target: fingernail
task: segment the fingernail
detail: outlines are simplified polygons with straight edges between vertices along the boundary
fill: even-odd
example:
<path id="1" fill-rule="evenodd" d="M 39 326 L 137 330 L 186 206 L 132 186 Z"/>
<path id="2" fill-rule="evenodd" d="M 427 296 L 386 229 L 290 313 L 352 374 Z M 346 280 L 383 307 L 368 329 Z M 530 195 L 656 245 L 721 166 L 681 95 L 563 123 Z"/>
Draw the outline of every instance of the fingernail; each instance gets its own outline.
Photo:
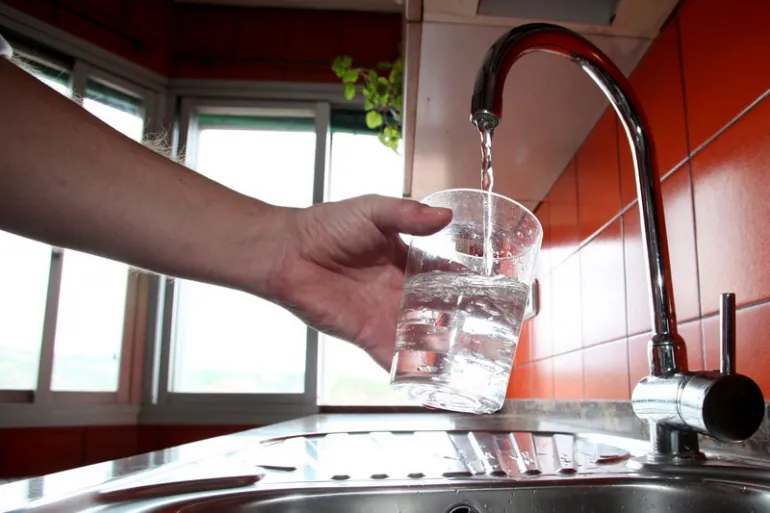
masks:
<path id="1" fill-rule="evenodd" d="M 436 217 L 440 216 L 444 216 L 452 213 L 451 209 L 446 208 L 442 207 L 434 207 L 426 205 L 423 205 L 420 212 L 424 215 L 436 216 Z"/>

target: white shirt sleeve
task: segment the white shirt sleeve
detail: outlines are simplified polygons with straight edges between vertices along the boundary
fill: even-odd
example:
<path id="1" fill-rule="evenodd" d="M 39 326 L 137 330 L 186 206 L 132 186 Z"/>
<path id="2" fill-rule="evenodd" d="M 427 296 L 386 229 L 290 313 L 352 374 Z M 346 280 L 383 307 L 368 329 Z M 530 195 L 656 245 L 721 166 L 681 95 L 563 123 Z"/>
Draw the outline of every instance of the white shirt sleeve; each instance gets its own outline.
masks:
<path id="1" fill-rule="evenodd" d="M 12 55 L 12 49 L 9 43 L 3 38 L 0 33 L 0 58 L 10 58 Z"/>

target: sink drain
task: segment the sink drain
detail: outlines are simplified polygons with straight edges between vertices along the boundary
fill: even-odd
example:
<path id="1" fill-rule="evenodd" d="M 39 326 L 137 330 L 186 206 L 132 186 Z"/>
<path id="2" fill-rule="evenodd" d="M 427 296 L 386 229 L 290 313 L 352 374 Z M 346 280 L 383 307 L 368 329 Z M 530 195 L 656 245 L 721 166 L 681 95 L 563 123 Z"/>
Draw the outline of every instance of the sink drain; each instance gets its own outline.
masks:
<path id="1" fill-rule="evenodd" d="M 450 508 L 446 513 L 479 513 L 476 509 L 468 505 L 462 504 L 461 505 L 457 505 Z"/>

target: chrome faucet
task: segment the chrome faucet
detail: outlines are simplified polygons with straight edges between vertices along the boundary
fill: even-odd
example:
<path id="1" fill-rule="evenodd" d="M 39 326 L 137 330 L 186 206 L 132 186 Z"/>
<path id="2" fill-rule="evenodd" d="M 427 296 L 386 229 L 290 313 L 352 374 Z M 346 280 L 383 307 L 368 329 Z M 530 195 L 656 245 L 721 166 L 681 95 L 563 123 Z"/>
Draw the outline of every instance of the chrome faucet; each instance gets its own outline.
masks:
<path id="1" fill-rule="evenodd" d="M 562 56 L 577 64 L 601 89 L 620 118 L 632 150 L 644 247 L 647 262 L 653 334 L 648 346 L 650 375 L 644 378 L 635 386 L 632 396 L 632 407 L 636 415 L 650 427 L 651 450 L 646 457 L 649 463 L 684 463 L 704 460 L 699 448 L 698 433 L 723 442 L 738 442 L 747 439 L 757 431 L 764 417 L 764 398 L 758 385 L 748 377 L 735 373 L 735 295 L 723 294 L 721 298 L 721 345 L 722 355 L 720 371 L 688 372 L 685 344 L 677 329 L 665 225 L 653 140 L 644 115 L 626 77 L 600 50 L 580 35 L 560 26 L 538 23 L 519 26 L 502 35 L 487 52 L 476 77 L 471 107 L 471 121 L 477 128 L 493 132 L 502 119 L 502 94 L 507 73 L 518 58 L 528 53 L 540 51 Z"/>

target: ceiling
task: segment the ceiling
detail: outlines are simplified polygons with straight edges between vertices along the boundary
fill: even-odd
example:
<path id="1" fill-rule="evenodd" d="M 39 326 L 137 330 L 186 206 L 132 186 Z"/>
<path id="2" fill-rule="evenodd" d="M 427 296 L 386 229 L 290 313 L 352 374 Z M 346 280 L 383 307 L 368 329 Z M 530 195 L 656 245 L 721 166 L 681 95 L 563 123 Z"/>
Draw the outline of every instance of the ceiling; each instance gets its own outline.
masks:
<path id="1" fill-rule="evenodd" d="M 401 12 L 402 8 L 403 0 L 174 0 L 178 3 L 212 4 L 227 5 L 237 5 L 242 6 L 265 7 L 297 8 L 327 10 L 344 10 L 359 11 L 382 12 Z"/>

